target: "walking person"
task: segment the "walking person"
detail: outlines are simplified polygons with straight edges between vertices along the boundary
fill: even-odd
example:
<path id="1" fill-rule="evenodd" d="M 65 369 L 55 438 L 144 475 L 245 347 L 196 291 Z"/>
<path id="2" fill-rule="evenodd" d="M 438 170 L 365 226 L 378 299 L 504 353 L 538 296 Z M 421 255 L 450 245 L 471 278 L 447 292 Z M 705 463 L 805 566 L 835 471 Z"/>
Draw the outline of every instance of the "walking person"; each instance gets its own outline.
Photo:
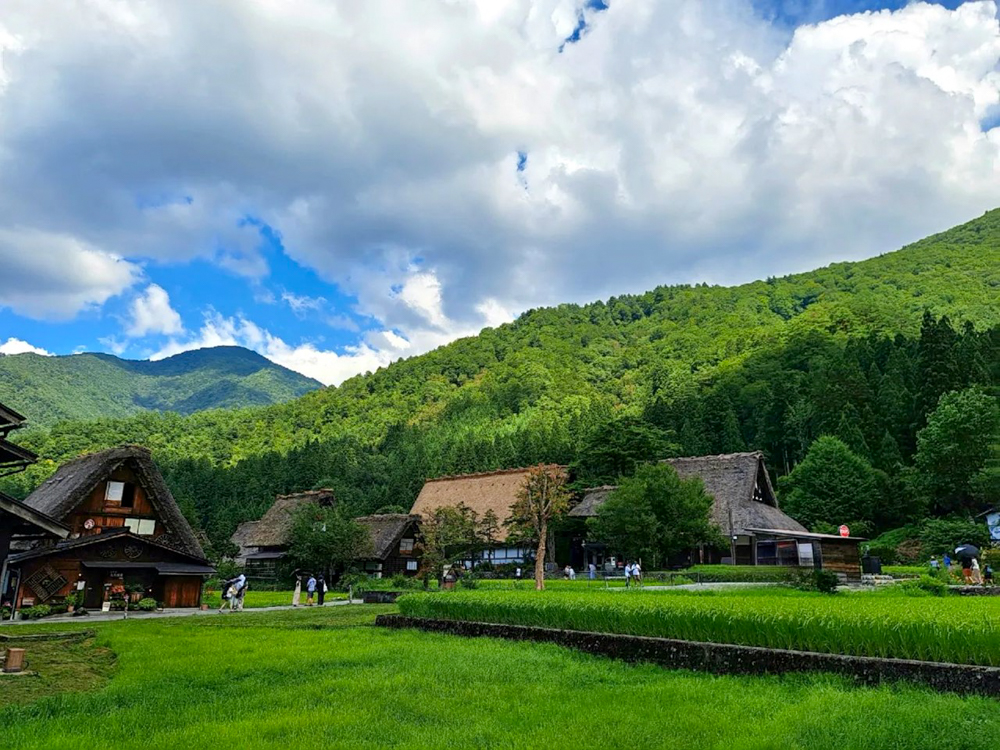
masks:
<path id="1" fill-rule="evenodd" d="M 569 579 L 572 580 L 576 580 L 576 573 L 575 569 L 571 566 L 569 566 Z"/>
<path id="2" fill-rule="evenodd" d="M 637 560 L 632 567 L 632 574 L 634 582 L 638 586 L 642 586 L 642 571 L 640 565 Z"/>
<path id="3" fill-rule="evenodd" d="M 991 586 L 993 585 L 993 570 L 991 565 L 987 564 L 984 570 L 984 574 L 985 584 Z"/>
<path id="4" fill-rule="evenodd" d="M 629 589 L 631 585 L 632 569 L 631 564 L 626 561 L 624 569 L 625 579 L 625 587 Z"/>
<path id="5" fill-rule="evenodd" d="M 242 586 L 240 586 L 235 596 L 236 602 L 236 611 L 242 612 L 244 608 L 245 596 L 249 586 L 249 581 L 244 579 Z"/>
<path id="6" fill-rule="evenodd" d="M 313 606 L 317 585 L 317 579 L 310 573 L 306 584 L 307 590 L 307 599 L 306 606 Z"/>
<path id="7" fill-rule="evenodd" d="M 971 563 L 972 581 L 974 585 L 983 585 L 983 580 L 980 565 L 977 558 L 973 557 Z"/>
<path id="8" fill-rule="evenodd" d="M 932 574 L 936 574 L 939 569 L 939 562 L 936 556 L 932 556 L 930 560 L 930 566 Z"/>
<path id="9" fill-rule="evenodd" d="M 235 595 L 235 591 L 234 584 L 236 579 L 235 578 L 224 581 L 220 589 L 221 599 L 219 614 L 223 611 L 228 604 L 231 612 L 233 608 L 233 599 Z"/>
<path id="10" fill-rule="evenodd" d="M 323 574 L 320 574 L 317 580 L 317 600 L 318 606 L 324 606 L 325 595 L 327 591 L 327 585 Z"/>
<path id="11" fill-rule="evenodd" d="M 300 606 L 302 583 L 302 576 L 297 571 L 295 578 L 296 578 L 295 583 L 292 600 L 292 606 L 296 607 Z"/>
<path id="12" fill-rule="evenodd" d="M 592 561 L 588 566 L 588 576 L 590 580 L 594 580 L 596 577 L 596 566 Z"/>

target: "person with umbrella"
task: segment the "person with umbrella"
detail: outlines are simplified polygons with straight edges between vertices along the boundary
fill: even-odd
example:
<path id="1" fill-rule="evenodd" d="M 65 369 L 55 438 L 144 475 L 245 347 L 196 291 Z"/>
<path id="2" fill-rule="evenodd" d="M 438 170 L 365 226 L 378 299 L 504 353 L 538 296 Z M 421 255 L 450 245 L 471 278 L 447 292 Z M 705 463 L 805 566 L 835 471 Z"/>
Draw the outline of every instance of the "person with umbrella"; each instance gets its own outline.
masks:
<path id="1" fill-rule="evenodd" d="M 964 580 L 967 585 L 972 585 L 973 581 L 972 572 L 972 561 L 981 553 L 977 546 L 967 544 L 959 545 L 955 550 L 955 554 L 961 561 Z"/>

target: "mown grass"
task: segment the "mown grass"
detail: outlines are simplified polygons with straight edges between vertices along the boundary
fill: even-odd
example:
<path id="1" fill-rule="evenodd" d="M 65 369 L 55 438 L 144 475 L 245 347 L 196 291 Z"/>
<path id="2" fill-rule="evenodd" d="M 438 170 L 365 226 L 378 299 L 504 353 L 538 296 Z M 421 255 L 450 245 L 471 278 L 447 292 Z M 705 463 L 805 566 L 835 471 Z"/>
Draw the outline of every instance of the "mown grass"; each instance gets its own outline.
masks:
<path id="1" fill-rule="evenodd" d="M 108 623 L 99 626 L 98 641 L 118 654 L 118 667 L 109 685 L 96 692 L 58 695 L 25 705 L 0 708 L 0 736 L 5 750 L 83 748 L 392 748 L 576 748 L 581 746 L 635 748 L 854 748 L 912 750 L 941 747 L 957 750 L 989 748 L 1000 735 L 1000 715 L 996 702 L 983 698 L 961 698 L 908 687 L 860 689 L 833 677 L 727 678 L 620 663 L 544 644 L 518 643 L 368 627 L 376 614 L 392 608 L 361 606 L 248 614 L 244 617 L 201 617 Z"/>
<path id="2" fill-rule="evenodd" d="M 115 663 L 114 655 L 108 648 L 97 645 L 93 637 L 41 641 L 25 640 L 5 640 L 0 643 L 0 650 L 8 648 L 22 648 L 26 649 L 27 671 L 37 674 L 28 676 L 0 676 L 0 708 L 13 704 L 26 703 L 63 692 L 93 690 L 103 685 L 110 679 Z M 11 632 L 15 637 L 20 631 Z"/>
<path id="3" fill-rule="evenodd" d="M 812 595 L 758 589 L 750 596 L 738 592 L 707 594 L 692 592 L 558 592 L 510 591 L 506 592 L 468 591 L 400 597 L 398 606 L 407 615 L 661 637 L 822 652 L 1000 666 L 1000 600 L 991 598 L 921 597 L 882 594 Z"/>
<path id="4" fill-rule="evenodd" d="M 293 591 L 273 591 L 255 590 L 251 588 L 246 593 L 244 607 L 248 609 L 279 606 L 288 606 L 292 604 Z M 213 609 L 218 609 L 221 603 L 221 591 L 207 591 L 203 598 L 203 602 Z M 343 600 L 347 598 L 347 593 L 329 591 L 325 596 L 325 601 Z M 301 604 L 305 604 L 307 595 L 304 591 L 301 596 Z"/>

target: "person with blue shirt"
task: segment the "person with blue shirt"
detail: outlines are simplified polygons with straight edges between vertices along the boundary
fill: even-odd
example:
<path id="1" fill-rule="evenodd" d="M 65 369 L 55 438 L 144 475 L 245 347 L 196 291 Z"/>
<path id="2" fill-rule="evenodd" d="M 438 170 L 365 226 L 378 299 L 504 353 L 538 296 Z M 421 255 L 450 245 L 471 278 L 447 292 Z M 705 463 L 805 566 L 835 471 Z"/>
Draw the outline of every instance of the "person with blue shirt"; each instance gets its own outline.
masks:
<path id="1" fill-rule="evenodd" d="M 311 573 L 307 582 L 307 600 L 306 605 L 311 606 L 315 603 L 313 601 L 317 588 L 317 580 Z"/>

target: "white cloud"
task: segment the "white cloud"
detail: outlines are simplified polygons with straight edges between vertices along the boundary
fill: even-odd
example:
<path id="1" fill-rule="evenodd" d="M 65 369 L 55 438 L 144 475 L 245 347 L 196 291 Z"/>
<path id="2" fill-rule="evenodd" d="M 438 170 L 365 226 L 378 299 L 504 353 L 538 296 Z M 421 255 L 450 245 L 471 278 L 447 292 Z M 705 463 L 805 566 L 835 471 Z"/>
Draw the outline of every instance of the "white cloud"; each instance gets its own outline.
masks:
<path id="1" fill-rule="evenodd" d="M 134 338 L 142 337 L 153 334 L 176 335 L 183 333 L 184 329 L 181 317 L 171 306 L 169 295 L 163 288 L 156 284 L 149 284 L 143 293 L 137 296 L 130 305 L 130 319 L 125 330 L 125 335 Z"/>
<path id="2" fill-rule="evenodd" d="M 128 288 L 141 277 L 141 269 L 136 265 L 71 236 L 21 228 L 0 227 L 0 307 L 8 307 L 20 314 L 33 318 L 59 320 L 71 318 L 82 309 L 99 305 Z"/>
<path id="3" fill-rule="evenodd" d="M 31 353 L 44 356 L 52 356 L 52 353 L 42 348 L 34 346 L 25 341 L 11 337 L 6 342 L 0 345 L 0 355 L 11 355 L 27 353 Z"/>
<path id="4" fill-rule="evenodd" d="M 286 303 L 297 317 L 304 318 L 310 314 L 317 312 L 323 309 L 327 303 L 326 299 L 322 297 L 313 298 L 306 295 L 298 295 L 285 289 L 281 296 L 282 301 Z"/>
<path id="5" fill-rule="evenodd" d="M 369 369 L 374 357 L 418 350 L 532 306 L 592 299 L 679 281 L 739 282 L 882 252 L 1000 206 L 1000 129 L 983 132 L 980 122 L 1000 106 L 1000 28 L 995 1 L 969 2 L 954 10 L 917 1 L 901 9 L 838 18 L 785 33 L 756 16 L 750 0 L 616 0 L 605 13 L 586 12 L 591 28 L 581 41 L 557 51 L 575 24 L 584 0 L 514 0 L 333 4 L 323 0 L 223 0 L 209 5 L 163 1 L 68 4 L 47 0 L 7 0 L 0 26 L 0 154 L 0 227 L 20 226 L 65 246 L 53 269 L 90 259 L 92 275 L 21 270 L 20 276 L 48 280 L 42 294 L 0 279 L 0 303 L 27 314 L 66 316 L 128 288 L 140 275 L 134 260 L 182 261 L 201 256 L 259 283 L 269 270 L 255 216 L 273 226 L 289 256 L 358 300 L 354 315 L 371 317 L 410 345 L 366 339 L 328 370 Z"/>

